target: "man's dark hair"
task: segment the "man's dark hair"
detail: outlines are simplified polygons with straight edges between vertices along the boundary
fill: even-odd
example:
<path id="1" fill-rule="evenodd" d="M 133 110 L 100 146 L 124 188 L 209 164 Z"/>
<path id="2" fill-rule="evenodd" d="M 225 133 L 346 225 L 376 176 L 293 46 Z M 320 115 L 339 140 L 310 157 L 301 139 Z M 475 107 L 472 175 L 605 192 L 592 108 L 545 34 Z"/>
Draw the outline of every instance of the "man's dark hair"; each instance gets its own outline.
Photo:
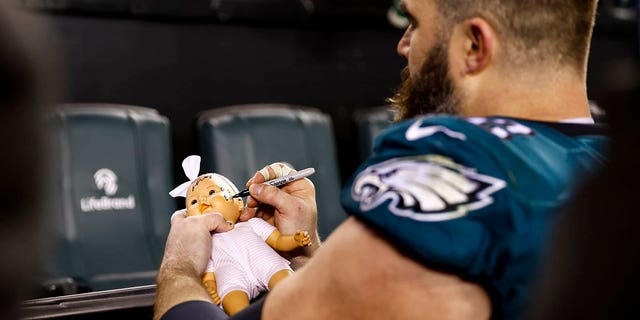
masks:
<path id="1" fill-rule="evenodd" d="M 504 40 L 504 48 L 507 54 L 507 59 L 513 66 L 524 66 L 532 64 L 540 64 L 573 65 L 578 71 L 584 71 L 586 64 L 598 0 L 435 0 L 444 26 L 449 30 L 454 24 L 473 17 L 481 17 L 487 20 Z"/>

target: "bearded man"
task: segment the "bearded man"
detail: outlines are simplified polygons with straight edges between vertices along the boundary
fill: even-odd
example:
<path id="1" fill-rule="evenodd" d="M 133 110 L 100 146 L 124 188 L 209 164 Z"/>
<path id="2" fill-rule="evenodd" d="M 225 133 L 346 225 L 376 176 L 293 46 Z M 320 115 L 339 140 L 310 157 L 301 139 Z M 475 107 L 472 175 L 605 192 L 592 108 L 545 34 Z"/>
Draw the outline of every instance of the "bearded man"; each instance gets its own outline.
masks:
<path id="1" fill-rule="evenodd" d="M 597 0 L 403 0 L 402 8 L 411 23 L 398 45 L 398 52 L 408 60 L 401 87 L 393 98 L 399 122 L 378 137 L 373 153 L 348 182 L 342 194 L 342 204 L 351 217 L 336 229 L 305 266 L 240 316 L 269 319 L 512 319 L 520 317 L 528 301 L 528 292 L 549 231 L 558 215 L 557 210 L 572 194 L 577 183 L 598 170 L 605 160 L 603 149 L 607 139 L 590 117 L 586 88 L 586 66 Z M 181 278 L 198 279 L 205 265 L 194 264 L 192 259 L 179 259 L 186 249 L 176 245 L 200 224 L 186 219 L 173 223 L 159 277 L 157 315 L 169 319 L 211 307 L 205 292 L 175 279 L 170 270 L 192 270 L 191 274 L 180 273 Z M 251 196 L 247 207 L 274 206 L 282 221 L 304 225 L 318 214 L 313 201 L 313 185 L 301 179 L 282 189 L 261 184 L 266 178 L 258 173 L 249 181 Z M 203 245 L 209 242 L 208 231 L 221 228 L 223 221 L 212 215 L 201 232 Z M 256 211 L 248 210 L 240 220 L 250 218 Z"/>

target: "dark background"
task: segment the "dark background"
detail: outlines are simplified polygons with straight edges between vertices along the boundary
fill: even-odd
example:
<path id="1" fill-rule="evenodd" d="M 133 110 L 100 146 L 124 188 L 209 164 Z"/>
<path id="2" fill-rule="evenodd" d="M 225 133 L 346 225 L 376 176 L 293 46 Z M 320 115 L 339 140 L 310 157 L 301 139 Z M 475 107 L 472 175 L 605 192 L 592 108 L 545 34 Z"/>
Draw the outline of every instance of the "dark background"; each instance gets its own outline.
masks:
<path id="1" fill-rule="evenodd" d="M 396 45 L 403 31 L 390 26 L 385 15 L 392 1 L 368 0 L 315 1 L 312 13 L 298 2 L 281 0 L 216 0 L 212 2 L 189 0 L 82 0 L 25 1 L 40 21 L 47 23 L 56 34 L 66 71 L 65 102 L 108 102 L 152 107 L 169 118 L 172 126 L 172 139 L 176 181 L 183 181 L 180 161 L 189 154 L 199 154 L 195 123 L 197 113 L 207 109 L 238 104 L 271 102 L 297 104 L 316 107 L 331 115 L 334 125 L 341 176 L 344 182 L 359 164 L 358 147 L 352 115 L 355 110 L 382 105 L 398 84 L 400 71 L 406 64 L 396 53 Z M 640 81 L 640 67 L 634 11 L 623 9 L 635 6 L 633 1 L 608 1 L 602 0 L 593 41 L 588 77 L 588 86 L 591 99 L 604 106 L 608 95 L 637 85 Z"/>
<path id="2" fill-rule="evenodd" d="M 360 162 L 356 132 L 352 118 L 355 110 L 383 105 L 399 82 L 399 74 L 406 62 L 396 54 L 396 44 L 404 31 L 391 27 L 385 16 L 392 0 L 307 0 L 315 6 L 311 12 L 296 0 L 23 0 L 38 22 L 46 23 L 56 37 L 64 68 L 62 102 L 106 102 L 152 107 L 169 118 L 172 128 L 173 161 L 176 184 L 185 180 L 179 162 L 189 154 L 199 154 L 195 123 L 197 113 L 207 109 L 237 104 L 274 102 L 315 106 L 332 116 L 343 182 Z M 638 52 L 638 30 L 633 9 L 638 1 L 620 0 L 601 0 L 589 63 L 588 84 L 590 98 L 606 108 L 609 99 L 617 93 L 640 85 L 640 56 Z M 93 314 L 92 319 L 151 318 L 150 303 L 141 308 Z M 89 318 L 85 313 L 74 319 Z"/>

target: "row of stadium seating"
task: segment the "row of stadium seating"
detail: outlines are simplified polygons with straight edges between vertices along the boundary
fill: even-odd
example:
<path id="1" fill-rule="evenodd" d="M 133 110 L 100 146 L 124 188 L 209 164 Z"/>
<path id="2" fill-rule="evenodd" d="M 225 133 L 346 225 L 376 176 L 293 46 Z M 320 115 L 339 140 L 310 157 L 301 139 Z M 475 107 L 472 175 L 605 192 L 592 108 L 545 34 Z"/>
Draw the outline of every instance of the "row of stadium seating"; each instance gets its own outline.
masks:
<path id="1" fill-rule="evenodd" d="M 169 217 L 176 209 L 176 202 L 167 192 L 183 181 L 174 181 L 174 169 L 182 159 L 171 159 L 170 121 L 152 108 L 104 104 L 71 104 L 60 106 L 49 118 L 52 158 L 47 160 L 49 167 L 49 199 L 47 256 L 42 282 L 44 286 L 40 296 L 52 296 L 153 284 L 169 228 Z M 241 186 L 253 173 L 272 162 L 285 161 L 297 168 L 315 167 L 317 173 L 311 178 L 316 185 L 320 235 L 324 238 L 346 217 L 339 204 L 340 181 L 331 118 L 315 108 L 286 105 L 247 105 L 218 108 L 200 113 L 197 117 L 197 127 L 203 160 L 201 172 L 219 172 Z M 363 147 L 360 152 L 363 157 L 370 153 L 373 137 L 390 123 L 390 114 L 385 107 L 358 112 L 355 117 Z"/>

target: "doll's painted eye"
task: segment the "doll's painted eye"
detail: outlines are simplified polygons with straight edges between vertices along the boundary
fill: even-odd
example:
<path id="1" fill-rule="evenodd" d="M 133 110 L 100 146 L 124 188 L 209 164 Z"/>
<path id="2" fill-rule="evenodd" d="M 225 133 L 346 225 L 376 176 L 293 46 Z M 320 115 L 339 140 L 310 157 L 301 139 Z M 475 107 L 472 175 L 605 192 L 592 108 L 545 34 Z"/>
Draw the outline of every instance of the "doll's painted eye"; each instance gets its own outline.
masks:
<path id="1" fill-rule="evenodd" d="M 213 195 L 215 192 L 215 190 L 210 190 L 209 193 L 209 195 Z"/>
<path id="2" fill-rule="evenodd" d="M 191 201 L 191 205 L 193 205 L 197 203 L 197 199 L 196 201 L 195 199 Z"/>

